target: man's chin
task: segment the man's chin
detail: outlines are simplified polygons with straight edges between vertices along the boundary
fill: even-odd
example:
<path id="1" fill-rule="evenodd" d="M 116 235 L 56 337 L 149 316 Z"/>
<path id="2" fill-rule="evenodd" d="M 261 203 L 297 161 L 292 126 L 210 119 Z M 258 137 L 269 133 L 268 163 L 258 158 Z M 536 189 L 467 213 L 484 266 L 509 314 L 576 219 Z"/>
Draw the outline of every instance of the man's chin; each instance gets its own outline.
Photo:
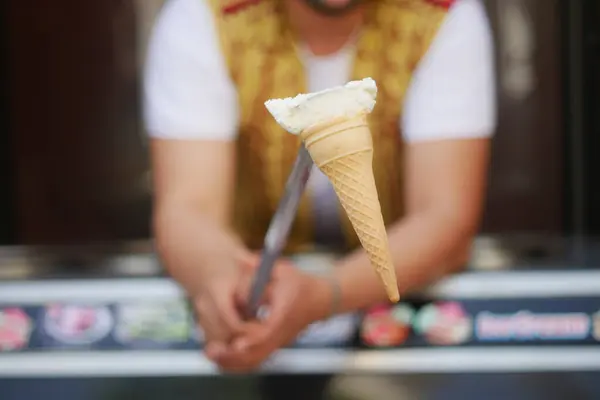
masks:
<path id="1" fill-rule="evenodd" d="M 327 16 L 333 17 L 342 16 L 347 13 L 355 9 L 363 0 L 319 0 L 304 0 L 311 8 L 320 14 Z"/>

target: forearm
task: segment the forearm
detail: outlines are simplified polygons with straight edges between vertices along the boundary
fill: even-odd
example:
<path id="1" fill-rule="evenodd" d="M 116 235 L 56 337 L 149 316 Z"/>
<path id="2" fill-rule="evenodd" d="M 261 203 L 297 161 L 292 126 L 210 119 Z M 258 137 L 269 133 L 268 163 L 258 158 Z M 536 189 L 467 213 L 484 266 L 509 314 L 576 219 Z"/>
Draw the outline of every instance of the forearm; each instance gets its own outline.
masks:
<path id="1" fill-rule="evenodd" d="M 455 220 L 431 213 L 424 213 L 407 217 L 390 228 L 388 232 L 392 256 L 396 271 L 401 296 L 422 287 L 462 266 L 466 260 L 474 229 L 467 228 Z M 334 275 L 340 284 L 341 296 L 340 312 L 362 309 L 386 300 L 383 287 L 364 250 L 360 249 L 341 260 Z"/>
<path id="2" fill-rule="evenodd" d="M 222 261 L 232 259 L 231 255 L 243 251 L 243 247 L 236 237 L 223 226 L 219 221 L 192 208 L 180 207 L 170 207 L 156 211 L 154 217 L 154 226 L 157 248 L 163 263 L 171 276 L 181 284 L 187 292 L 192 295 L 196 294 L 201 290 L 204 277 L 211 268 L 228 268 Z"/>

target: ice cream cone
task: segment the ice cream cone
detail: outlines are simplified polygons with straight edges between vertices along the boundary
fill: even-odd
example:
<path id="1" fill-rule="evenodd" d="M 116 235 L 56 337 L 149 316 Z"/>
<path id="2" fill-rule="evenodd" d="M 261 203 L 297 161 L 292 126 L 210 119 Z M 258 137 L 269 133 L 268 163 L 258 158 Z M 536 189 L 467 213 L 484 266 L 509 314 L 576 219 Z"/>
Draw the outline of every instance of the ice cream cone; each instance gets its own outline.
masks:
<path id="1" fill-rule="evenodd" d="M 371 262 L 383 283 L 389 299 L 394 302 L 400 300 L 396 276 L 378 196 L 372 167 L 373 157 L 373 144 L 366 113 L 355 117 L 338 119 L 303 130 L 300 135 L 314 162 L 330 180 Z"/>

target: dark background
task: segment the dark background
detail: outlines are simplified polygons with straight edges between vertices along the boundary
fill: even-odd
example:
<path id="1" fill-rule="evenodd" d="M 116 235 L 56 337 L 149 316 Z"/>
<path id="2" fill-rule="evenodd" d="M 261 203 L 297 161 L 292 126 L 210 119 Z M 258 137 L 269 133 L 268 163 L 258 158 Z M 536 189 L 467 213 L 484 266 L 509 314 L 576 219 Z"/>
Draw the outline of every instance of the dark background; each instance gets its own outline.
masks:
<path id="1" fill-rule="evenodd" d="M 587 203 L 588 207 L 587 218 L 589 230 L 597 235 L 600 231 L 600 181 L 598 171 L 600 171 L 600 2 L 593 0 L 585 0 L 583 10 L 583 52 L 582 72 L 577 71 L 573 73 L 580 73 L 583 78 L 583 113 L 584 127 L 587 133 L 586 137 L 585 152 L 582 157 L 587 163 L 587 173 L 584 180 L 588 193 Z"/>
<path id="2" fill-rule="evenodd" d="M 14 187 L 10 171 L 12 166 L 9 137 L 10 127 L 8 80 L 7 61 L 8 51 L 7 9 L 6 2 L 1 2 L 0 5 L 0 189 L 0 243 L 10 243 L 15 239 L 14 234 L 13 206 L 12 191 Z"/>
<path id="3" fill-rule="evenodd" d="M 7 7 L 9 88 L 8 93 L 11 122 L 8 134 L 10 161 L 8 173 L 13 178 L 6 195 L 17 205 L 13 209 L 14 220 L 10 234 L 12 241 L 25 244 L 79 242 L 147 237 L 148 198 L 140 200 L 134 186 L 142 177 L 147 164 L 139 122 L 140 108 L 138 85 L 136 29 L 133 2 L 125 0 L 108 0 L 89 2 L 62 0 L 50 2 L 39 0 L 5 1 Z"/>

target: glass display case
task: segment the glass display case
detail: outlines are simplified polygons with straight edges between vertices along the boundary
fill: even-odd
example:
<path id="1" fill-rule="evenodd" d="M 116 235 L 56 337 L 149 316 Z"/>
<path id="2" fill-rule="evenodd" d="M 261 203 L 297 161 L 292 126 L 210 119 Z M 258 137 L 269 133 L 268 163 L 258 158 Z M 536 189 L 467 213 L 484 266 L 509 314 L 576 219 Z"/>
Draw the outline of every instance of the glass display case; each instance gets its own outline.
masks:
<path id="1" fill-rule="evenodd" d="M 588 244 L 589 264 L 567 265 L 578 262 L 569 256 L 569 243 L 561 243 L 552 256 L 532 258 L 518 249 L 490 250 L 491 237 L 478 241 L 479 252 L 467 272 L 448 278 L 425 291 L 394 306 L 383 306 L 368 310 L 360 317 L 337 317 L 317 324 L 302 335 L 293 347 L 283 350 L 265 365 L 265 370 L 292 373 L 326 373 L 508 372 L 549 370 L 600 369 L 600 271 L 589 268 L 600 262 L 600 245 Z M 214 366 L 200 355 L 203 337 L 178 286 L 161 274 L 161 269 L 148 243 L 128 243 L 117 247 L 65 249 L 5 249 L 0 260 L 0 270 L 5 278 L 0 284 L 0 350 L 0 375 L 86 376 L 90 374 L 112 376 L 167 376 L 215 374 Z M 489 261 L 496 258 L 493 270 Z"/>
<path id="2" fill-rule="evenodd" d="M 555 243 L 543 256 L 517 241 L 499 241 L 489 237 L 479 239 L 469 271 L 446 279 L 394 306 L 376 307 L 355 318 L 324 321 L 311 327 L 295 344 L 276 353 L 257 374 L 238 378 L 223 376 L 202 354 L 203 339 L 180 288 L 164 275 L 148 241 L 109 246 L 58 248 L 4 248 L 0 256 L 0 389 L 21 398 L 35 398 L 33 393 L 43 387 L 51 399 L 69 390 L 69 399 L 116 399 L 132 393 L 147 398 L 171 391 L 177 400 L 196 395 L 219 394 L 219 398 L 261 398 L 257 386 L 265 378 L 299 385 L 300 393 L 314 379 L 330 376 L 329 390 L 340 396 L 359 393 L 365 399 L 410 393 L 434 399 L 457 399 L 497 392 L 518 399 L 564 399 L 565 393 L 581 393 L 591 400 L 600 393 L 595 377 L 600 368 L 600 272 L 590 267 L 599 264 L 600 245 L 587 244 L 588 263 L 577 264 L 568 242 L 539 239 L 540 243 Z"/>

